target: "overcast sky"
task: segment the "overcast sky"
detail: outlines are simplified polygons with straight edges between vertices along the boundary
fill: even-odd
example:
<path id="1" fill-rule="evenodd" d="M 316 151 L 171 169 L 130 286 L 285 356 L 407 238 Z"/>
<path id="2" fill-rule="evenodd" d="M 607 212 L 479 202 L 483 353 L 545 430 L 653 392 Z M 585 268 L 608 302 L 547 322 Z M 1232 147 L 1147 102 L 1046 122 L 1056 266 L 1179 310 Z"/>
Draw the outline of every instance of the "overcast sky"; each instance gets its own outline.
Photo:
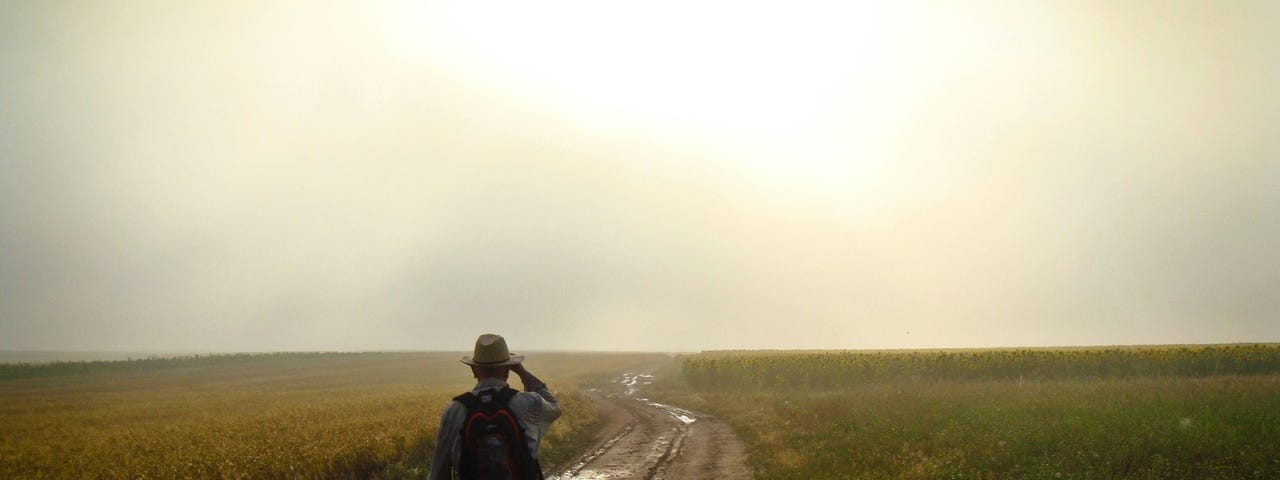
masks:
<path id="1" fill-rule="evenodd" d="M 901 348 L 1280 341 L 1280 3 L 1263 1 L 931 2 L 418 2 L 78 2 L 41 0 L 0 3 L 0 349 L 233 351 L 340 349 L 468 349 L 480 332 L 503 333 L 515 349 Z"/>

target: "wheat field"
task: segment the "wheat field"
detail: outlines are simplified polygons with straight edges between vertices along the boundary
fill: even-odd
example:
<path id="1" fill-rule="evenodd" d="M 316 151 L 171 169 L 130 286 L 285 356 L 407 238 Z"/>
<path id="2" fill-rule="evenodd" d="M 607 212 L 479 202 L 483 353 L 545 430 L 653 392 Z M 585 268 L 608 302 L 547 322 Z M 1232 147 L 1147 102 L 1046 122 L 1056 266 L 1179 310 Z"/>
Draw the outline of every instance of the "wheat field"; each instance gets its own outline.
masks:
<path id="1" fill-rule="evenodd" d="M 234 355 L 35 365 L 6 365 L 0 371 L 0 478 L 416 478 L 426 476 L 440 414 L 451 398 L 474 385 L 468 370 L 455 353 L 294 353 L 290 354 Z M 542 459 L 549 470 L 567 461 L 592 438 L 599 419 L 578 388 L 642 363 L 668 359 L 665 355 L 533 353 L 525 363 L 557 392 L 565 414 L 544 442 Z"/>

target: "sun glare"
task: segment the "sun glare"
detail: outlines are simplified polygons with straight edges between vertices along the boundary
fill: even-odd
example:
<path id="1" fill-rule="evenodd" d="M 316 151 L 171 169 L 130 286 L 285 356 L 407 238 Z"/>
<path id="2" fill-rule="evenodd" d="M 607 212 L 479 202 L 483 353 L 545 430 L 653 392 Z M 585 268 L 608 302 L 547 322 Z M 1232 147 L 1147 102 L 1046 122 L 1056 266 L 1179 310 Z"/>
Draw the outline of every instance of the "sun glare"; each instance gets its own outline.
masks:
<path id="1" fill-rule="evenodd" d="M 921 124 L 935 123 L 928 105 L 941 99 L 966 111 L 947 114 L 958 119 L 989 107 L 947 93 L 973 84 L 1007 93 L 1027 88 L 1025 71 L 1008 72 L 1011 64 L 1042 65 L 1045 57 L 1062 61 L 1060 52 L 1026 51 L 1020 43 L 1050 44 L 1057 27 L 1044 11 L 1031 12 L 1035 22 L 993 29 L 984 19 L 1013 15 L 1010 11 L 979 6 L 963 9 L 918 3 L 822 2 L 762 6 L 737 2 L 648 2 L 641 4 L 584 1 L 529 4 L 461 3 L 456 5 L 420 7 L 414 15 L 391 15 L 388 41 L 405 54 L 416 56 L 478 87 L 552 114 L 584 130 L 628 138 L 643 134 L 708 153 L 771 188 L 800 188 L 833 198 L 839 209 L 859 211 L 917 190 L 885 175 L 888 163 L 902 160 Z M 925 131 L 940 143 L 952 141 L 945 130 Z M 1013 97 L 1006 104 L 1031 105 Z"/>
<path id="2" fill-rule="evenodd" d="M 422 11 L 415 22 L 398 18 L 397 48 L 427 50 L 434 59 L 448 58 L 454 72 L 490 83 L 489 87 L 518 95 L 588 125 L 599 122 L 654 125 L 708 131 L 712 135 L 747 135 L 764 132 L 785 138 L 829 130 L 841 102 L 885 89 L 886 74 L 898 55 L 885 37 L 886 29 L 895 28 L 875 6 L 858 5 L 788 8 L 752 6 L 734 2 L 625 4 L 602 2 L 558 2 L 548 5 L 465 3 L 448 10 Z"/>

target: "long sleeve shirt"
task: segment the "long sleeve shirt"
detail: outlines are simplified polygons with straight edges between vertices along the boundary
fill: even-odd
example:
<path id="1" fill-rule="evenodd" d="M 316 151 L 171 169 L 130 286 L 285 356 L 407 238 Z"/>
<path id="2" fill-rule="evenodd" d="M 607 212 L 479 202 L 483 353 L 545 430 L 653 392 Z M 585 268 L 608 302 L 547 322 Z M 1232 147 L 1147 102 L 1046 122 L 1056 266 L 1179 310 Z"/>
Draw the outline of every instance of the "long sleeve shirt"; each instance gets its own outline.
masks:
<path id="1" fill-rule="evenodd" d="M 546 435 L 553 421 L 557 419 L 561 414 L 557 401 L 545 384 L 526 371 L 521 377 L 525 391 L 517 393 L 510 401 L 509 408 L 520 423 L 530 453 L 536 458 L 541 439 Z M 461 430 L 466 419 L 466 407 L 455 400 L 446 409 L 442 415 L 436 441 L 436 446 L 429 476 L 429 480 L 459 480 L 458 466 L 461 453 Z M 477 394 L 485 390 L 498 390 L 509 385 L 504 380 L 492 378 L 487 378 L 479 381 L 471 392 Z"/>

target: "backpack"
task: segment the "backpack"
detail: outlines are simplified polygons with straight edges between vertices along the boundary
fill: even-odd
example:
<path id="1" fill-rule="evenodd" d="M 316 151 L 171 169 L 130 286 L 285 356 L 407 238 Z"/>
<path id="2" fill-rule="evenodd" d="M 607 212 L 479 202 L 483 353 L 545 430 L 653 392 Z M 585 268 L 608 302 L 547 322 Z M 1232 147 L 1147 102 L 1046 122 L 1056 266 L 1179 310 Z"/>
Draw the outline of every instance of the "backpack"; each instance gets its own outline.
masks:
<path id="1" fill-rule="evenodd" d="M 517 392 L 508 386 L 496 391 L 483 391 L 478 394 L 468 392 L 453 399 L 466 407 L 467 416 L 460 433 L 462 446 L 460 454 L 459 477 L 466 480 L 544 480 L 538 460 L 530 454 L 520 423 L 508 405 Z"/>

